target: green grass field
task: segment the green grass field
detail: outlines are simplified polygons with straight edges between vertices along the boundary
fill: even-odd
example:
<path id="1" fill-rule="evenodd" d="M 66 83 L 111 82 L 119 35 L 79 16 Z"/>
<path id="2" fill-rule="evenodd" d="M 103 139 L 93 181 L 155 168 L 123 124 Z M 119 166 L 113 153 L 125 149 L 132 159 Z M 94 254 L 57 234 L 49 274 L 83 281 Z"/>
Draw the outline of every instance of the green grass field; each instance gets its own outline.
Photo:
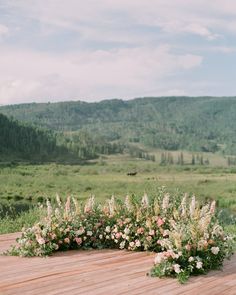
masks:
<path id="1" fill-rule="evenodd" d="M 127 156 L 111 156 L 104 159 L 90 162 L 85 165 L 59 165 L 55 164 L 35 165 L 22 164 L 14 166 L 6 165 L 0 166 L 0 203 L 3 211 L 10 206 L 15 207 L 16 211 L 27 208 L 28 205 L 35 205 L 39 202 L 43 202 L 48 198 L 54 199 L 57 192 L 62 198 L 68 195 L 72 195 L 80 201 L 87 199 L 90 195 L 94 195 L 98 201 L 103 201 L 112 195 L 121 198 L 129 194 L 135 194 L 141 197 L 145 192 L 151 196 L 162 186 L 166 186 L 168 191 L 173 192 L 177 191 L 186 192 L 191 195 L 193 194 L 201 200 L 216 199 L 219 208 L 225 208 L 229 213 L 236 214 L 236 169 L 225 165 L 218 166 L 218 163 L 223 163 L 223 159 L 215 157 L 215 162 L 211 160 L 210 166 L 187 165 L 160 166 L 159 162 L 156 162 L 134 159 Z M 127 176 L 127 172 L 131 172 L 136 171 L 138 175 L 132 176 Z"/>

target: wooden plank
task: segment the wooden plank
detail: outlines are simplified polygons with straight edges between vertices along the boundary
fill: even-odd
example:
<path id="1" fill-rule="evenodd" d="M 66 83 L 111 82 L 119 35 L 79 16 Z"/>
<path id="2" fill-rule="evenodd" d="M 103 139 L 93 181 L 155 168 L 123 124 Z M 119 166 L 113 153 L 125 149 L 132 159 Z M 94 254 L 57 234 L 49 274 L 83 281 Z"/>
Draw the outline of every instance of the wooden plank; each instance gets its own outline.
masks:
<path id="1" fill-rule="evenodd" d="M 235 295 L 236 281 L 236 255 L 232 260 L 225 262 L 224 271 L 214 271 L 204 276 L 192 277 L 187 284 L 181 285 L 174 279 L 167 278 L 163 279 L 146 277 L 146 274 L 151 268 L 153 261 L 154 253 L 139 252 L 130 252 L 123 250 L 107 250 L 71 251 L 57 253 L 51 257 L 45 258 L 27 258 L 0 256 L 0 294 L 3 295 L 31 294 L 36 295 L 44 294 L 51 295 L 67 294 L 74 295 L 97 295 L 110 294 L 119 295 L 126 294 L 135 295 L 142 294 L 149 295 L 153 294 L 158 295 L 185 295 L 189 294 L 193 295 L 197 294 L 212 295 L 222 294 L 229 295 Z M 9 234 L 0 236 L 0 251 L 7 249 L 20 234 Z"/>

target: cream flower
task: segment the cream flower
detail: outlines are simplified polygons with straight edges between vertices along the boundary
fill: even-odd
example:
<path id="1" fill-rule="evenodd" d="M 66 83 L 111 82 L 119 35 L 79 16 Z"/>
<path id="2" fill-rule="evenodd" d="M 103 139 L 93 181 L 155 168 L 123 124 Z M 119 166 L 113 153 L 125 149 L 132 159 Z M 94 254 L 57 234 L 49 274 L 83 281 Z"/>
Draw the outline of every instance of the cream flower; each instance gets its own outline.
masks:
<path id="1" fill-rule="evenodd" d="M 214 255 L 217 255 L 218 254 L 220 250 L 219 247 L 213 247 L 212 246 L 211 251 Z"/>
<path id="2" fill-rule="evenodd" d="M 194 259 L 191 255 L 188 260 L 189 262 L 193 262 L 194 260 Z"/>
<path id="3" fill-rule="evenodd" d="M 178 274 L 181 272 L 180 265 L 178 264 L 174 264 L 173 267 L 175 272 Z"/>
<path id="4" fill-rule="evenodd" d="M 110 226 L 106 226 L 105 231 L 105 232 L 110 233 L 111 229 Z"/>
<path id="5" fill-rule="evenodd" d="M 198 261 L 196 264 L 196 268 L 199 269 L 201 269 L 203 264 L 201 261 Z"/>

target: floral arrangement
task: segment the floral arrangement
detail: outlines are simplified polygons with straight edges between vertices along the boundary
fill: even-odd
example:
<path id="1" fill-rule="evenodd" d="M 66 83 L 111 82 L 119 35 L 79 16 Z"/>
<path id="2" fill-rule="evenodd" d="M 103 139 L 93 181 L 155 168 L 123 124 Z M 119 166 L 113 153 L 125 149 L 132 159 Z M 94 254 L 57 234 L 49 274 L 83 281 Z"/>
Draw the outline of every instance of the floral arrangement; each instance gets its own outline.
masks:
<path id="1" fill-rule="evenodd" d="M 191 199 L 185 195 L 183 197 L 170 195 L 164 189 L 160 189 L 156 196 L 149 199 L 146 193 L 140 201 L 135 197 L 126 197 L 124 202 L 117 200 L 113 197 L 102 206 L 95 203 L 94 197 L 89 198 L 84 206 L 78 204 L 76 199 L 68 197 L 64 205 L 57 195 L 57 208 L 53 208 L 48 200 L 46 217 L 32 227 L 23 230 L 21 238 L 17 239 L 17 245 L 12 247 L 7 253 L 8 255 L 31 256 L 43 256 L 52 254 L 54 251 L 71 249 L 108 248 L 127 249 L 133 251 L 152 251 L 157 253 L 149 275 L 159 277 L 168 276 L 177 277 L 182 284 L 192 275 L 202 274 L 212 269 L 216 269 L 222 266 L 224 259 L 232 254 L 233 244 L 233 238 L 225 234 L 216 217 L 215 210 L 215 202 L 201 206 L 196 201 L 194 195 Z"/>

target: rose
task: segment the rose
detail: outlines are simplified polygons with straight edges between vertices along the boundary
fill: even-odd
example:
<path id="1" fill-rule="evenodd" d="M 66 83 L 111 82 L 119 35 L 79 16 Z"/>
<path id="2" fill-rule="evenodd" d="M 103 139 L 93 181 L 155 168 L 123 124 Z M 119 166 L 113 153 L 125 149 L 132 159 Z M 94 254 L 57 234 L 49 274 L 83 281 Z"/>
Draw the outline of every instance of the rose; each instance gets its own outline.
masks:
<path id="1" fill-rule="evenodd" d="M 70 243 L 70 239 L 68 237 L 64 239 L 64 242 L 68 244 Z"/>
<path id="2" fill-rule="evenodd" d="M 141 242 L 138 240 L 135 241 L 135 246 L 138 247 L 142 246 L 141 245 Z"/>
<path id="3" fill-rule="evenodd" d="M 173 267 L 175 272 L 178 274 L 181 272 L 180 265 L 178 264 L 174 264 Z"/>
<path id="4" fill-rule="evenodd" d="M 141 227 L 137 229 L 137 234 L 143 234 L 144 233 L 144 229 L 145 228 Z"/>
<path id="5" fill-rule="evenodd" d="M 158 217 L 157 222 L 158 227 L 161 227 L 164 223 L 164 222 L 160 217 L 159 219 Z"/>
<path id="6" fill-rule="evenodd" d="M 116 239 L 119 239 L 120 238 L 122 234 L 119 232 L 115 234 Z"/>
<path id="7" fill-rule="evenodd" d="M 82 243 L 82 239 L 77 237 L 78 238 L 75 238 L 76 243 L 79 245 Z"/>
<path id="8" fill-rule="evenodd" d="M 194 261 L 194 259 L 191 255 L 188 260 L 190 263 Z"/>
<path id="9" fill-rule="evenodd" d="M 105 231 L 106 233 L 110 233 L 111 229 L 110 226 L 106 226 Z"/>
<path id="10" fill-rule="evenodd" d="M 198 261 L 196 264 L 196 268 L 199 269 L 201 269 L 203 264 L 201 261 Z"/>
<path id="11" fill-rule="evenodd" d="M 211 251 L 214 255 L 217 255 L 218 254 L 220 250 L 219 247 L 213 247 L 212 246 Z"/>
<path id="12" fill-rule="evenodd" d="M 45 240 L 41 237 L 40 237 L 36 239 L 39 244 L 41 245 L 45 244 Z"/>

